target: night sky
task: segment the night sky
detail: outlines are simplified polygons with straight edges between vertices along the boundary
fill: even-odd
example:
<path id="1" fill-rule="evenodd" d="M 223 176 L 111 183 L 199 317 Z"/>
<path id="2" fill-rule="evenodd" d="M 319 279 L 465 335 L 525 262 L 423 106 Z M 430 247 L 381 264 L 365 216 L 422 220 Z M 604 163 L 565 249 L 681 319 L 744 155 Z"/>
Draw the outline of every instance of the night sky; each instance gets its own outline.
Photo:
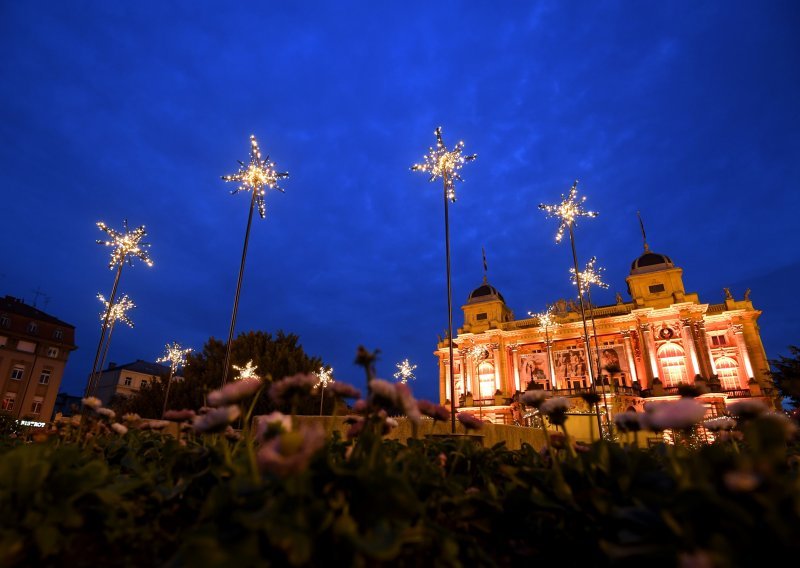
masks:
<path id="1" fill-rule="evenodd" d="M 268 192 L 266 220 L 254 219 L 236 329 L 296 332 L 306 350 L 334 367 L 334 377 L 363 387 L 363 373 L 353 362 L 358 345 L 381 349 L 377 375 L 389 379 L 405 356 L 418 365 L 414 390 L 419 397 L 437 397 L 436 341 L 447 327 L 442 187 L 408 168 L 423 159 L 440 124 L 448 147 L 460 140 L 479 158 L 464 167 L 451 220 L 454 327 L 464 323 L 460 307 L 483 279 L 482 246 L 486 251 L 489 281 L 501 291 L 518 319 L 560 298 L 573 297 L 569 243 L 553 241 L 558 223 L 537 209 L 539 203 L 556 203 L 577 177 L 580 192 L 601 216 L 577 224 L 576 243 L 581 264 L 595 254 L 611 288 L 592 292 L 596 303 L 611 304 L 617 291 L 628 301 L 625 279 L 643 244 L 636 212 L 641 210 L 651 250 L 668 255 L 683 269 L 686 288 L 708 303 L 722 303 L 724 286 L 739 300 L 750 287 L 768 357 L 775 358 L 799 342 L 796 284 L 800 278 L 796 213 L 800 204 L 800 5 L 796 2 L 282 2 L 30 2 L 0 3 L 0 212 L 0 294 L 18 296 L 76 327 L 78 348 L 69 359 L 61 390 L 81 394 L 100 338 L 98 291 L 108 296 L 114 279 L 96 223 L 146 225 L 154 266 L 125 267 L 119 289 L 135 300 L 134 327 L 115 330 L 110 359 L 118 363 L 159 358 L 169 341 L 200 349 L 208 337 L 227 338 L 250 198 L 219 178 L 247 160 L 251 133 L 289 179 L 281 183 L 286 193 Z"/>

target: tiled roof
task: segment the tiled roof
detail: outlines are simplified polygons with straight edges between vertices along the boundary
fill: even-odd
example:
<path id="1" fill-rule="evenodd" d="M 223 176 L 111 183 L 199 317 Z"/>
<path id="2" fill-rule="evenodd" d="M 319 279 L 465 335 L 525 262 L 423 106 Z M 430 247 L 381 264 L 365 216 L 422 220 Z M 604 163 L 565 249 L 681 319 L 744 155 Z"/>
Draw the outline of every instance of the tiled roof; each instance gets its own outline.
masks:
<path id="1" fill-rule="evenodd" d="M 7 295 L 0 299 L 0 312 L 15 314 L 28 318 L 55 324 L 60 326 L 74 328 L 74 326 L 56 318 L 34 307 L 27 305 L 20 299 Z"/>

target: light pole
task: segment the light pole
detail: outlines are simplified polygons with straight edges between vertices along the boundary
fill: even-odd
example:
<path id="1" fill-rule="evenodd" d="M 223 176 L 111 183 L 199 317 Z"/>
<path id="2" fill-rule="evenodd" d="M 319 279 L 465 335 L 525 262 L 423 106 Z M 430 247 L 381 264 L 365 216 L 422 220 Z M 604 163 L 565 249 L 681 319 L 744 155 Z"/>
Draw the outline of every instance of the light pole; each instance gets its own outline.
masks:
<path id="1" fill-rule="evenodd" d="M 442 141 L 441 127 L 437 127 L 434 133 L 437 139 L 437 144 L 435 148 L 431 147 L 428 154 L 424 157 L 425 163 L 421 164 L 416 164 L 411 167 L 411 171 L 422 171 L 430 174 L 429 182 L 441 178 L 443 183 L 445 239 L 446 257 L 447 300 L 448 320 L 449 376 L 451 407 L 451 433 L 455 434 L 456 430 L 455 421 L 455 391 L 452 316 L 452 299 L 450 253 L 449 222 L 449 202 L 455 202 L 455 181 L 463 181 L 458 172 L 466 162 L 474 160 L 477 154 L 466 156 L 462 155 L 464 141 L 459 141 L 452 150 L 448 150 Z"/>
<path id="2" fill-rule="evenodd" d="M 239 187 L 230 194 L 235 194 L 241 191 L 250 191 L 252 195 L 250 203 L 241 261 L 238 277 L 229 333 L 223 372 L 222 385 L 226 385 L 230 366 L 230 357 L 240 294 L 254 208 L 257 203 L 260 217 L 265 219 L 265 193 L 267 188 L 285 191 L 277 185 L 279 180 L 288 178 L 288 172 L 276 172 L 274 163 L 269 161 L 269 156 L 262 159 L 258 143 L 254 135 L 250 136 L 250 162 L 247 166 L 239 160 L 240 168 L 236 174 L 222 176 L 222 180 L 239 182 Z"/>
<path id="3" fill-rule="evenodd" d="M 109 240 L 96 240 L 100 244 L 113 247 L 109 264 L 110 269 L 117 269 L 102 326 L 100 336 L 92 369 L 87 385 L 85 396 L 94 396 L 96 389 L 98 364 L 109 324 L 123 265 L 127 263 L 133 266 L 133 259 L 137 258 L 149 266 L 153 265 L 147 250 L 151 245 L 142 241 L 146 234 L 144 224 L 132 230 L 128 229 L 127 218 L 123 222 L 123 232 L 119 232 L 109 227 L 102 221 L 97 223 L 98 228 L 109 236 Z"/>
<path id="4" fill-rule="evenodd" d="M 131 328 L 135 327 L 132 321 L 127 315 L 127 311 L 136 307 L 133 301 L 125 294 L 111 307 L 110 320 L 107 337 L 105 343 L 99 367 L 97 372 L 102 373 L 109 352 L 112 335 L 118 321 L 121 321 Z M 109 303 L 101 293 L 96 296 L 104 304 L 105 310 L 100 314 L 101 326 L 104 319 L 105 314 L 109 307 Z"/>
<path id="5" fill-rule="evenodd" d="M 552 365 L 551 342 L 549 336 L 549 327 L 556 327 L 558 324 L 554 321 L 553 314 L 553 310 L 552 306 L 548 306 L 546 310 L 538 313 L 528 312 L 528 315 L 532 317 L 537 318 L 539 322 L 539 326 L 545 330 L 546 342 L 546 349 L 549 373 L 551 385 L 554 390 L 557 386 L 556 379 L 554 374 Z"/>
<path id="6" fill-rule="evenodd" d="M 594 314 L 595 309 L 591 299 L 591 286 L 597 286 L 603 289 L 608 289 L 609 285 L 602 280 L 601 274 L 605 269 L 601 267 L 595 268 L 596 257 L 591 257 L 587 263 L 585 269 L 580 274 L 580 282 L 579 295 L 586 294 L 590 310 L 590 317 L 592 325 L 596 355 L 596 360 L 597 375 L 602 381 L 602 373 L 599 346 Z M 605 388 L 603 388 L 603 398 L 606 417 L 607 428 L 610 428 L 610 419 Z M 575 274 L 575 269 L 571 268 L 572 280 L 574 284 L 578 285 L 578 281 Z"/>
<path id="7" fill-rule="evenodd" d="M 176 341 L 171 344 L 167 344 L 165 350 L 165 355 L 157 360 L 158 363 L 168 362 L 170 365 L 170 371 L 165 393 L 162 413 L 162 417 L 166 413 L 170 389 L 174 374 L 177 369 L 185 364 L 187 354 L 191 352 L 191 348 L 184 348 Z"/>
<path id="8" fill-rule="evenodd" d="M 320 404 L 320 416 L 322 416 L 323 409 L 324 393 L 325 388 L 327 388 L 328 384 L 335 382 L 332 376 L 333 370 L 331 366 L 327 369 L 322 365 L 319 370 L 313 374 L 318 378 L 318 382 L 315 386 L 319 388 L 321 393 Z"/>
<path id="9" fill-rule="evenodd" d="M 569 234 L 577 285 L 581 290 L 581 282 L 577 258 L 574 233 L 575 218 L 580 217 L 593 218 L 597 216 L 597 212 L 585 210 L 582 205 L 586 198 L 585 196 L 580 199 L 577 198 L 577 188 L 578 180 L 576 180 L 566 196 L 562 195 L 562 201 L 556 205 L 548 205 L 540 204 L 539 208 L 546 212 L 548 216 L 558 218 L 561 222 L 556 235 L 556 242 L 559 243 L 563 238 L 566 229 Z M 579 300 L 582 324 L 584 333 L 583 337 L 587 359 L 589 361 L 588 368 L 591 392 L 596 395 L 596 387 L 591 358 L 590 346 L 583 297 L 581 293 Z M 598 404 L 595 402 L 598 427 L 602 433 L 602 426 Z"/>

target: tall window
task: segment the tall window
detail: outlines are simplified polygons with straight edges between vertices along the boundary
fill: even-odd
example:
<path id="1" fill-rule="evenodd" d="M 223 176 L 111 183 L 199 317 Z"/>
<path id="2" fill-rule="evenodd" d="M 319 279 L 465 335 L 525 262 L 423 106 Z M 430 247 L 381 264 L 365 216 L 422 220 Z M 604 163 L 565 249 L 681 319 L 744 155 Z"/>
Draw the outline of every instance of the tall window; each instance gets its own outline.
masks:
<path id="1" fill-rule="evenodd" d="M 55 358 L 58 357 L 59 349 L 56 347 L 48 347 L 47 356 L 51 358 Z"/>
<path id="2" fill-rule="evenodd" d="M 11 322 L 10 317 L 6 314 L 0 314 L 0 327 L 6 328 L 10 328 Z"/>
<path id="3" fill-rule="evenodd" d="M 723 346 L 727 345 L 727 341 L 726 337 L 723 333 L 722 335 L 717 335 L 711 336 L 711 341 L 713 346 Z"/>
<path id="4" fill-rule="evenodd" d="M 123 385 L 128 387 L 132 386 L 132 377 L 128 376 L 126 376 L 123 381 Z"/>
<path id="5" fill-rule="evenodd" d="M 43 369 L 40 375 L 39 380 L 39 384 L 45 385 L 49 384 L 52 372 L 51 369 Z"/>
<path id="6" fill-rule="evenodd" d="M 38 325 L 35 321 L 30 321 L 27 327 L 27 331 L 32 334 L 37 334 L 38 332 Z"/>
<path id="7" fill-rule="evenodd" d="M 54 329 L 53 337 L 54 339 L 59 340 L 63 339 L 63 331 L 60 329 L 56 329 L 55 331 Z"/>
<path id="8" fill-rule="evenodd" d="M 739 371 L 737 362 L 732 357 L 721 357 L 714 361 L 717 372 L 717 375 L 723 390 L 734 390 L 742 388 L 739 378 Z"/>
<path id="9" fill-rule="evenodd" d="M 7 392 L 4 397 L 2 403 L 2 410 L 9 411 L 13 410 L 15 400 L 16 396 L 15 393 Z"/>
<path id="10" fill-rule="evenodd" d="M 492 364 L 487 362 L 483 362 L 478 366 L 479 378 L 480 398 L 482 399 L 493 398 L 495 391 L 495 379 L 494 368 Z"/>
<path id="11" fill-rule="evenodd" d="M 39 415 L 40 414 L 43 401 L 43 398 L 39 397 L 35 397 L 31 406 L 31 413 L 35 415 Z"/>
<path id="12" fill-rule="evenodd" d="M 24 366 L 20 365 L 14 365 L 13 369 L 12 367 L 10 378 L 13 380 L 22 380 L 24 373 Z"/>
<path id="13" fill-rule="evenodd" d="M 657 350 L 658 360 L 661 370 L 661 379 L 664 387 L 672 387 L 677 386 L 679 382 L 687 383 L 687 374 L 684 350 L 675 343 L 667 342 Z"/>

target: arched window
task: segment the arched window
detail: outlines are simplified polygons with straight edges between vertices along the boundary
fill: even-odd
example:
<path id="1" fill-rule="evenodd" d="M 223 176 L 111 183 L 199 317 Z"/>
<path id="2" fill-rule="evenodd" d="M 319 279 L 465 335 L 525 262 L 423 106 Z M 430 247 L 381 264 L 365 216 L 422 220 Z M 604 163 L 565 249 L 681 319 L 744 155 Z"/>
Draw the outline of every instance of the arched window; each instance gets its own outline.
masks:
<path id="1" fill-rule="evenodd" d="M 730 357 L 723 356 L 715 360 L 715 364 L 717 375 L 723 390 L 734 390 L 742 388 L 739 376 L 739 369 L 736 360 Z"/>
<path id="2" fill-rule="evenodd" d="M 489 399 L 493 397 L 495 392 L 495 377 L 494 368 L 491 363 L 484 361 L 478 366 L 480 399 Z"/>
<path id="3" fill-rule="evenodd" d="M 667 342 L 659 348 L 657 352 L 659 365 L 661 369 L 661 378 L 664 387 L 673 387 L 677 386 L 679 382 L 688 383 L 687 376 L 685 356 L 683 349 L 678 345 L 671 342 Z"/>

